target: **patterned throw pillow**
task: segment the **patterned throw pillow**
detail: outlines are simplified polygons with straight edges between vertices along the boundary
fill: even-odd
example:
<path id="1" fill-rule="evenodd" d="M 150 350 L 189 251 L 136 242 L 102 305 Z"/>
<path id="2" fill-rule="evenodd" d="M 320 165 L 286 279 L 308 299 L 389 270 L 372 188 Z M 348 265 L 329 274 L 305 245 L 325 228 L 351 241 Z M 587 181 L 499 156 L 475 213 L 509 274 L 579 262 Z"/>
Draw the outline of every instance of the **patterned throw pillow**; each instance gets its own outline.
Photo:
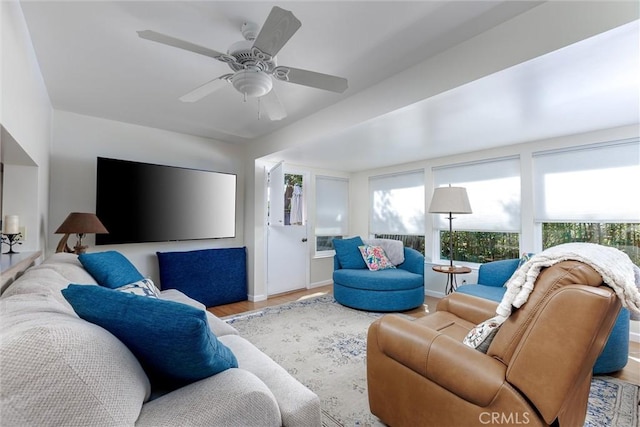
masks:
<path id="1" fill-rule="evenodd" d="M 522 253 L 522 254 L 519 260 L 518 267 L 519 268 L 531 259 L 531 256 L 532 258 L 534 254 L 532 253 Z"/>
<path id="2" fill-rule="evenodd" d="M 496 316 L 485 321 L 479 324 L 471 330 L 464 339 L 463 343 L 468 346 L 476 349 L 481 352 L 486 353 L 493 339 L 499 328 L 505 319 L 503 316 Z"/>
<path id="3" fill-rule="evenodd" d="M 145 278 L 145 279 L 126 285 L 116 288 L 117 291 L 126 292 L 142 296 L 146 296 L 154 298 L 159 298 L 160 296 L 158 290 L 150 278 Z"/>
<path id="4" fill-rule="evenodd" d="M 386 269 L 392 269 L 396 268 L 391 262 L 386 255 L 384 249 L 380 246 L 362 245 L 358 247 L 367 266 L 371 271 L 376 271 Z"/>

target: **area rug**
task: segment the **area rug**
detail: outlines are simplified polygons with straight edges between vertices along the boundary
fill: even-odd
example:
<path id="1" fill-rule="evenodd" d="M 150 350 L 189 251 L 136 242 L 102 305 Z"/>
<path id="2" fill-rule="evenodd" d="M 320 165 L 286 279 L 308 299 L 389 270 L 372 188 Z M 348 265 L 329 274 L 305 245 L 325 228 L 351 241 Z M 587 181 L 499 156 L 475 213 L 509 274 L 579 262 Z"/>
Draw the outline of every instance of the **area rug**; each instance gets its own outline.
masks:
<path id="1" fill-rule="evenodd" d="M 259 348 L 320 397 L 324 427 L 349 426 L 367 427 L 384 425 L 369 411 L 366 378 L 366 335 L 369 325 L 382 314 L 353 310 L 338 304 L 330 294 L 223 318 L 238 330 L 240 334 Z M 640 387 L 614 378 L 600 376 L 593 379 L 585 427 L 607 426 L 614 427 L 638 426 L 638 403 L 640 395 Z"/>

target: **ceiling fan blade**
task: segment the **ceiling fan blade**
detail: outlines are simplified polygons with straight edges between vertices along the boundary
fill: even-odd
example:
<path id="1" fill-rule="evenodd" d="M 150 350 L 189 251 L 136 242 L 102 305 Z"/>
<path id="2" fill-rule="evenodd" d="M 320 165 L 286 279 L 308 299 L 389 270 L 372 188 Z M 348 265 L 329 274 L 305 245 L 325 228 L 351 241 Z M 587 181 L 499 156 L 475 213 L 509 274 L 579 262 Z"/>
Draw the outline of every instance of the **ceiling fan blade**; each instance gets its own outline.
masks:
<path id="1" fill-rule="evenodd" d="M 280 80 L 330 91 L 342 93 L 348 88 L 348 83 L 347 79 L 335 76 L 284 66 L 279 66 L 274 69 L 273 74 L 274 77 Z"/>
<path id="2" fill-rule="evenodd" d="M 253 47 L 256 48 L 272 57 L 276 55 L 301 26 L 301 22 L 294 16 L 292 12 L 274 6 L 271 11 L 254 42 Z"/>
<path id="3" fill-rule="evenodd" d="M 267 114 L 272 121 L 276 121 L 281 120 L 287 117 L 286 112 L 275 91 L 273 88 L 269 93 L 259 98 L 261 105 L 264 109 Z"/>
<path id="4" fill-rule="evenodd" d="M 143 31 L 137 31 L 139 37 L 145 39 L 193 52 L 207 56 L 220 60 L 227 56 L 227 55 L 205 47 L 186 41 L 163 34 L 150 30 L 145 30 Z"/>
<path id="5" fill-rule="evenodd" d="M 202 85 L 190 92 L 186 94 L 179 98 L 181 102 L 195 102 L 216 91 L 222 88 L 229 83 L 229 79 L 233 74 L 226 74 L 208 82 Z"/>

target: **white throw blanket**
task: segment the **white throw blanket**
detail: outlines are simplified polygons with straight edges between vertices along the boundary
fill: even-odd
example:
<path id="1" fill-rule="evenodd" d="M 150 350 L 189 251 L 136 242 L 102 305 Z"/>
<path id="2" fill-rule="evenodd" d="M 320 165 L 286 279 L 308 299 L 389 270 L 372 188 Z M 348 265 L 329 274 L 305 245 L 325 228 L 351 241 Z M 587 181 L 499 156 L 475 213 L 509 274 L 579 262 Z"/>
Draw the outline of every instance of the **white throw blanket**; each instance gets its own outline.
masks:
<path id="1" fill-rule="evenodd" d="M 589 243 L 567 243 L 550 248 L 534 256 L 516 271 L 506 284 L 507 290 L 496 311 L 499 316 L 508 317 L 512 311 L 512 306 L 518 308 L 526 302 L 533 288 L 538 275 L 542 268 L 551 266 L 565 260 L 577 260 L 589 265 L 601 275 L 604 283 L 613 289 L 624 307 L 629 309 L 633 318 L 640 318 L 640 270 L 625 253 L 615 248 Z"/>

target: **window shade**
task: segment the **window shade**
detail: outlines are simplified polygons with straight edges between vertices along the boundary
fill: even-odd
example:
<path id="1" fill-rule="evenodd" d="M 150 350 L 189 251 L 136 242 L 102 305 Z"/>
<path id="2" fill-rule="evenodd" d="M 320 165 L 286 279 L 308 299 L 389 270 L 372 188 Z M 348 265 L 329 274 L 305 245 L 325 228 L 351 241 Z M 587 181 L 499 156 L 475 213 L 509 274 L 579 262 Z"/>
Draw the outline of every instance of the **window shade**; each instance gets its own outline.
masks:
<path id="1" fill-rule="evenodd" d="M 342 236 L 348 234 L 348 192 L 349 180 L 340 178 L 318 176 L 316 179 L 316 219 L 315 234 L 319 236 Z"/>
<path id="2" fill-rule="evenodd" d="M 424 170 L 416 171 L 398 174 L 373 177 L 369 178 L 370 202 L 370 234 L 391 234 L 424 235 L 425 208 L 424 187 Z"/>
<path id="3" fill-rule="evenodd" d="M 603 144 L 561 151 L 534 153 L 533 163 L 534 171 L 534 216 L 536 222 L 640 222 L 640 199 L 638 185 L 640 181 L 640 141 L 635 140 L 609 144 Z"/>
<path id="4" fill-rule="evenodd" d="M 448 185 L 466 187 L 473 214 L 455 215 L 454 225 L 456 230 L 481 231 L 520 232 L 520 206 L 521 198 L 520 165 L 518 158 L 505 158 L 493 160 L 438 168 L 434 168 L 433 172 L 435 188 Z M 435 214 L 435 228 L 440 229 L 448 229 L 449 225 L 447 215 Z"/>

